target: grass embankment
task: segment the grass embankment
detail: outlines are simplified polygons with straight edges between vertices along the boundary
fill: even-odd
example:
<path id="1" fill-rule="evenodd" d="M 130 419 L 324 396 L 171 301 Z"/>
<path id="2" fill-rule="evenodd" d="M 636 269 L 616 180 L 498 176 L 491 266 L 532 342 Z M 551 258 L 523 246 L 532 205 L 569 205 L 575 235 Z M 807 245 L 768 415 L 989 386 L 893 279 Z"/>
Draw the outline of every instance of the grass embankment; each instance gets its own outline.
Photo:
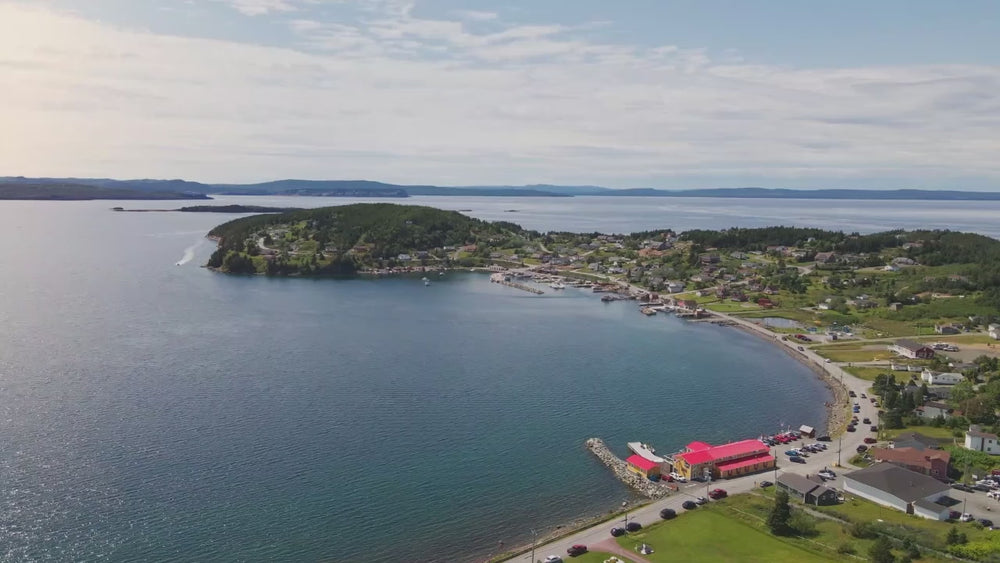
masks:
<path id="1" fill-rule="evenodd" d="M 883 432 L 884 439 L 888 440 L 892 440 L 900 434 L 910 432 L 915 432 L 930 438 L 936 439 L 942 441 L 942 445 L 951 444 L 956 438 L 953 429 L 945 427 L 919 426 L 911 426 L 900 429 L 884 429 Z M 960 430 L 959 435 L 964 437 L 964 433 Z"/>
<path id="2" fill-rule="evenodd" d="M 885 349 L 834 349 L 817 347 L 812 350 L 823 357 L 835 362 L 865 362 L 890 360 L 896 356 L 894 353 Z"/>
<path id="3" fill-rule="evenodd" d="M 842 369 L 858 378 L 870 381 L 874 381 L 879 374 L 888 373 L 893 373 L 886 367 L 843 367 Z"/>

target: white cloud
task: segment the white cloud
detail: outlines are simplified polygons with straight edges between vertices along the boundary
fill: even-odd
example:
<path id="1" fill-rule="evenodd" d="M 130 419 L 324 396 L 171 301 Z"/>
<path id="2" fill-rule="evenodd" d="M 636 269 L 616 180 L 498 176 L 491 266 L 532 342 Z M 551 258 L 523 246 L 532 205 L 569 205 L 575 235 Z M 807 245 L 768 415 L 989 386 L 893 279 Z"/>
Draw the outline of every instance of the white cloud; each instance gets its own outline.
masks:
<path id="1" fill-rule="evenodd" d="M 254 16 L 265 15 L 274 12 L 291 12 L 297 10 L 296 4 L 288 0 L 218 0 L 228 4 L 241 13 L 248 16 Z"/>
<path id="2" fill-rule="evenodd" d="M 296 50 L 127 30 L 48 10 L 0 3 L 0 174 L 183 177 L 207 181 L 247 181 L 281 177 L 364 178 L 413 183 L 487 184 L 544 182 L 674 186 L 746 184 L 746 178 L 769 178 L 801 186 L 815 181 L 907 178 L 917 187 L 952 186 L 957 178 L 979 178 L 985 186 L 1000 187 L 1000 100 L 1000 69 L 991 66 L 949 65 L 874 68 L 800 69 L 742 64 L 730 52 L 720 64 L 702 50 L 667 46 L 651 49 L 594 42 L 578 29 L 558 25 L 502 27 L 491 33 L 475 34 L 458 21 L 413 18 L 411 2 L 363 0 L 367 15 L 355 21 L 327 22 L 305 12 L 283 22 L 301 38 Z"/>
<path id="3" fill-rule="evenodd" d="M 461 19 L 475 21 L 490 21 L 495 20 L 500 16 L 495 12 L 471 10 L 460 10 L 455 12 L 455 15 Z"/>

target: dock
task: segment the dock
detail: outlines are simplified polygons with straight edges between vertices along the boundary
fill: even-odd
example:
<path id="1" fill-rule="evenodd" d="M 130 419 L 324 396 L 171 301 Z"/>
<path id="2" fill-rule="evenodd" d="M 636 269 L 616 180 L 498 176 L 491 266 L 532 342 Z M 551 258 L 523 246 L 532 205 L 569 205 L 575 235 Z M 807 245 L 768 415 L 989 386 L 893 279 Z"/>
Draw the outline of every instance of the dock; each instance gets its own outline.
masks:
<path id="1" fill-rule="evenodd" d="M 611 469 L 617 478 L 630 487 L 648 498 L 655 499 L 665 496 L 676 490 L 676 486 L 662 481 L 657 482 L 651 481 L 628 470 L 626 462 L 614 455 L 600 438 L 590 438 L 585 443 L 587 448 L 602 462 Z"/>
<path id="2" fill-rule="evenodd" d="M 490 276 L 491 282 L 536 294 L 540 295 L 544 293 L 542 290 L 513 281 L 507 276 L 501 273 L 495 273 Z"/>

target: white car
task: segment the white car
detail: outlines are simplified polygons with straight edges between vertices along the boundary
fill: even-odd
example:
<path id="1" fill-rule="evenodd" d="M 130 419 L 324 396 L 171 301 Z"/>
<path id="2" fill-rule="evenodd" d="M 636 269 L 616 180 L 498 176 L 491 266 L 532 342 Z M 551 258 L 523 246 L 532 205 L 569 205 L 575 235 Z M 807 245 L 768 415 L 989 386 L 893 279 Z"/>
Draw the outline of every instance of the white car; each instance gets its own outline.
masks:
<path id="1" fill-rule="evenodd" d="M 547 563 L 563 563 L 563 560 L 560 556 L 556 555 L 550 555 L 545 558 L 544 562 Z"/>
<path id="2" fill-rule="evenodd" d="M 836 479 L 836 477 L 833 473 L 829 472 L 822 472 L 822 471 L 818 473 L 819 477 L 825 480 L 832 480 Z"/>
<path id="3" fill-rule="evenodd" d="M 974 516 L 969 513 L 963 513 L 959 519 L 963 522 L 968 522 L 974 520 Z"/>
<path id="4" fill-rule="evenodd" d="M 687 479 L 681 475 L 675 472 L 672 472 L 669 474 L 675 481 L 683 483 L 687 482 Z"/>

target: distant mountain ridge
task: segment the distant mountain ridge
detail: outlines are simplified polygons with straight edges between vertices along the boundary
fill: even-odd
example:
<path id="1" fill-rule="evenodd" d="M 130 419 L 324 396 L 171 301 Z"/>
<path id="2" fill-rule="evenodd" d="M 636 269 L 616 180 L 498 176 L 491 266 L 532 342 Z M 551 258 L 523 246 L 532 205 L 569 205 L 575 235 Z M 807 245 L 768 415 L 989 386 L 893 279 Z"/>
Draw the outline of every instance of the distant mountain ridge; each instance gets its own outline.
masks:
<path id="1" fill-rule="evenodd" d="M 993 201 L 1000 200 L 1000 192 L 986 192 L 951 190 L 894 189 L 886 190 L 836 189 L 799 189 L 754 187 L 669 190 L 650 188 L 615 189 L 597 186 L 563 186 L 543 184 L 516 186 L 490 185 L 476 186 L 401 185 L 365 180 L 314 180 L 286 179 L 250 184 L 209 184 L 178 179 L 164 180 L 147 179 L 125 180 L 90 178 L 44 178 L 0 177 L 0 200 L 6 191 L 14 190 L 22 196 L 30 186 L 39 189 L 39 198 L 19 197 L 15 199 L 57 199 L 43 196 L 44 186 L 62 186 L 59 199 L 74 199 L 64 191 L 73 186 L 99 189 L 97 198 L 111 199 L 112 192 L 121 195 L 120 199 L 146 199 L 194 197 L 204 198 L 206 194 L 233 195 L 287 195 L 329 197 L 371 197 L 404 198 L 411 196 L 571 197 L 578 196 L 630 197 L 690 197 L 768 199 L 901 200 L 942 200 Z"/>

